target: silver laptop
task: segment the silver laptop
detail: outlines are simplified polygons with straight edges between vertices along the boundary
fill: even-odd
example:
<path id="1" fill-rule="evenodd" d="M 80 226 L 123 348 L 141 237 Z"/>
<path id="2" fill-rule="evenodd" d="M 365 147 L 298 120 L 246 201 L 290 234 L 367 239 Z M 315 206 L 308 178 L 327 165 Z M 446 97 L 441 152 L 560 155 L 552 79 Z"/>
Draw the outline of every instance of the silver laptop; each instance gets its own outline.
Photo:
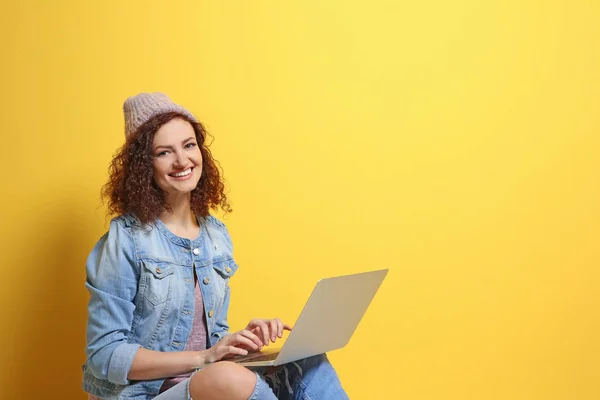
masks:
<path id="1" fill-rule="evenodd" d="M 280 349 L 271 349 L 239 357 L 235 357 L 230 360 L 246 366 L 275 366 L 320 354 L 344 347 L 349 341 L 382 282 L 387 274 L 388 269 L 322 279 L 318 281 L 285 343 Z"/>

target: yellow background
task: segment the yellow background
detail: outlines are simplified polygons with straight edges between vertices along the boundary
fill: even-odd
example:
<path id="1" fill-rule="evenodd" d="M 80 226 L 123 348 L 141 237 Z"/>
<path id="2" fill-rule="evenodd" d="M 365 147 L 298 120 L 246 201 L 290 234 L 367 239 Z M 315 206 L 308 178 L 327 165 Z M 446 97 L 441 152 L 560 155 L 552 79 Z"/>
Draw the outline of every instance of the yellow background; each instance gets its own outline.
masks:
<path id="1" fill-rule="evenodd" d="M 213 152 L 224 168 L 234 213 L 225 219 L 233 237 L 240 270 L 234 279 L 230 323 L 235 330 L 254 316 L 279 316 L 293 323 L 317 278 L 380 268 L 391 268 L 388 277 L 347 348 L 330 354 L 351 399 L 600 399 L 600 305 L 598 264 L 600 260 L 600 6 L 594 0 L 423 1 L 134 1 L 93 2 L 67 1 L 5 1 L 0 11 L 2 165 L 0 393 L 2 399 L 82 399 L 80 365 L 83 361 L 87 294 L 84 288 L 84 259 L 107 226 L 99 195 L 112 154 L 123 143 L 122 101 L 140 91 L 163 91 L 195 113 L 214 135 Z"/>

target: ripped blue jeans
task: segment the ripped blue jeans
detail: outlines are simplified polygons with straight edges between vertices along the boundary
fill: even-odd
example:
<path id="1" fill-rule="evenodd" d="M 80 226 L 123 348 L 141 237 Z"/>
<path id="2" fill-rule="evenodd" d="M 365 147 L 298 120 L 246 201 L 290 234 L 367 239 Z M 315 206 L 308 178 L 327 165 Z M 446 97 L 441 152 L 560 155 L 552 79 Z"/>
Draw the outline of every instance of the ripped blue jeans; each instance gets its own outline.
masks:
<path id="1" fill-rule="evenodd" d="M 330 363 L 325 354 L 322 354 L 286 364 L 275 372 L 267 375 L 263 375 L 264 367 L 259 371 L 254 370 L 257 375 L 257 385 L 249 400 L 317 400 L 321 399 L 332 400 L 340 400 L 348 398 L 333 367 Z"/>
<path id="2" fill-rule="evenodd" d="M 265 368 L 250 368 L 256 373 L 257 383 L 249 400 L 347 400 L 348 398 L 333 367 L 325 354 L 322 354 L 283 365 L 274 372 L 265 375 Z M 189 389 L 189 379 L 179 384 L 156 397 L 155 400 L 190 400 Z"/>

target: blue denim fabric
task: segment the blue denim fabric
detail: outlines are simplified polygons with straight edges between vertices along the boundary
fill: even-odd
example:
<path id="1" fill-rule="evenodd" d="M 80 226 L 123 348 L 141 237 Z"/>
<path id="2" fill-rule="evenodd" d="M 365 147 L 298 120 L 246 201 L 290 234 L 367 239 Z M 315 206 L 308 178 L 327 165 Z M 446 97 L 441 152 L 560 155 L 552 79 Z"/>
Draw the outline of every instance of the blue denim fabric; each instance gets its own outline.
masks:
<path id="1" fill-rule="evenodd" d="M 250 400 L 278 400 L 274 393 L 272 389 L 266 381 L 264 376 L 257 372 L 255 372 L 256 376 L 256 384 L 254 389 L 249 399 Z"/>
<path id="2" fill-rule="evenodd" d="M 286 364 L 274 374 L 267 375 L 266 380 L 271 383 L 275 397 L 256 397 L 256 400 L 269 400 L 273 398 L 281 400 L 347 400 L 348 397 L 342 386 L 337 374 L 325 354 L 322 354 Z"/>
<path id="3" fill-rule="evenodd" d="M 154 400 L 192 400 L 190 393 L 190 387 L 189 389 L 191 378 L 188 378 L 154 398 Z"/>
<path id="4" fill-rule="evenodd" d="M 264 376 L 265 368 L 252 368 L 256 374 L 257 382 L 254 390 L 248 400 L 347 400 L 348 396 L 343 389 L 335 371 L 325 355 L 320 355 L 284 365 L 274 373 Z M 189 400 L 189 379 L 159 395 L 155 400 Z"/>
<path id="5" fill-rule="evenodd" d="M 228 333 L 229 279 L 238 268 L 232 256 L 232 242 L 225 225 L 213 217 L 199 218 L 201 229 L 199 237 L 194 240 L 185 239 L 172 234 L 160 220 L 143 227 L 134 217 L 126 215 L 112 220 L 108 231 L 97 243 L 88 258 L 86 266 L 86 286 L 90 294 L 88 309 L 86 361 L 83 367 L 83 390 L 104 399 L 151 399 L 157 395 L 164 379 L 145 381 L 131 381 L 127 379 L 135 354 L 140 347 L 164 352 L 184 350 L 192 327 L 194 304 L 194 269 L 201 285 L 210 347 Z"/>

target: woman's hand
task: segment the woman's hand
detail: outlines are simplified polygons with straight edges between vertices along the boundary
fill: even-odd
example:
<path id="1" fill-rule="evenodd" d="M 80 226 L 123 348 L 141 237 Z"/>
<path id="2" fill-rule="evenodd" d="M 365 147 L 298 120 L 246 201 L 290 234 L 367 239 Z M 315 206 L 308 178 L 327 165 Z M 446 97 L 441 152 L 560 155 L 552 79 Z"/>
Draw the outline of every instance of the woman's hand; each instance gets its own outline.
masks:
<path id="1" fill-rule="evenodd" d="M 230 358 L 239 355 L 247 355 L 249 351 L 257 351 L 263 348 L 263 344 L 260 338 L 255 334 L 249 330 L 245 329 L 229 335 L 223 338 L 213 346 L 207 350 L 207 355 L 205 361 L 208 363 L 212 363 L 226 358 Z"/>
<path id="2" fill-rule="evenodd" d="M 261 339 L 263 345 L 269 345 L 269 340 L 274 343 L 277 338 L 282 338 L 284 330 L 292 331 L 292 326 L 285 324 L 278 318 L 274 319 L 254 319 L 250 321 L 245 329 L 257 335 Z"/>

